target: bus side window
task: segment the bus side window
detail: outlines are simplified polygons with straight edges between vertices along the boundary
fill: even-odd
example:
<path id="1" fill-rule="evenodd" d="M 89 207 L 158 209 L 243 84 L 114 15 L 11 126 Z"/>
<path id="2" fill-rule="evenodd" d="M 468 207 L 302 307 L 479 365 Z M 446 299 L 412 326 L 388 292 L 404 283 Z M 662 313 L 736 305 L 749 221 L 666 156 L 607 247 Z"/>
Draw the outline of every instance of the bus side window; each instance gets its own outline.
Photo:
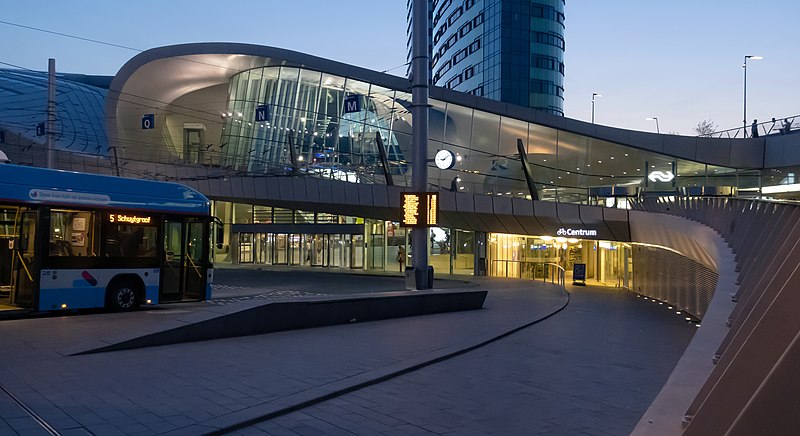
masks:
<path id="1" fill-rule="evenodd" d="M 49 255 L 58 257 L 97 256 L 97 250 L 95 246 L 98 242 L 95 236 L 94 213 L 86 211 L 68 210 L 60 210 L 52 209 L 50 215 L 49 250 Z"/>

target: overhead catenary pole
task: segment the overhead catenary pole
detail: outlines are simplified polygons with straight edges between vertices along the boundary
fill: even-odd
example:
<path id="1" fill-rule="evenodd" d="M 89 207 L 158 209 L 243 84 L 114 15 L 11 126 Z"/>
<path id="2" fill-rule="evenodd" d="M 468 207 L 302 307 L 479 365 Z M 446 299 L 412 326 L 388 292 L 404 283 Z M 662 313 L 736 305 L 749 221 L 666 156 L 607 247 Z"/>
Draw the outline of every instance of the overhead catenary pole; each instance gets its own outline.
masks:
<path id="1" fill-rule="evenodd" d="M 55 59 L 51 57 L 48 62 L 48 94 L 47 109 L 46 138 L 46 146 L 47 168 L 54 168 L 54 146 L 53 142 L 56 126 L 56 102 Z"/>
<path id="2" fill-rule="evenodd" d="M 428 130 L 429 63 L 428 48 L 429 43 L 428 30 L 428 0 L 412 0 L 412 32 L 413 33 L 411 71 L 412 99 L 411 112 L 413 126 L 412 130 L 413 158 L 412 189 L 416 192 L 428 192 L 427 154 Z M 427 248 L 429 227 L 421 227 L 413 229 L 412 236 L 412 263 L 415 269 L 417 289 L 428 289 L 433 285 L 427 281 L 428 261 L 428 255 Z M 419 278 L 426 277 L 425 281 Z"/>

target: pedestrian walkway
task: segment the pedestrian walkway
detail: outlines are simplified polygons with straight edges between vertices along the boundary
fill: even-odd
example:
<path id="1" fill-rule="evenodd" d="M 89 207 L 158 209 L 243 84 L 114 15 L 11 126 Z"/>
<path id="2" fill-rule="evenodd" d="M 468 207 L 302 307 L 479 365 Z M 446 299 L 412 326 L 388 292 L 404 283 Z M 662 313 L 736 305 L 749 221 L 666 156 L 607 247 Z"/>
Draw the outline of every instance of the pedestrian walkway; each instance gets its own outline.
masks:
<path id="1" fill-rule="evenodd" d="M 557 286 L 530 281 L 474 278 L 468 286 L 491 289 L 483 310 L 432 315 L 80 356 L 71 354 L 130 335 L 208 317 L 204 311 L 235 311 L 238 305 L 263 304 L 258 298 L 222 305 L 200 303 L 142 312 L 39 318 L 0 322 L 2 357 L 0 361 L 0 385 L 19 402 L 0 398 L 0 433 L 33 434 L 31 416 L 19 411 L 23 405 L 60 434 L 198 434 L 246 427 L 236 431 L 285 434 L 330 433 L 319 427 L 358 434 L 408 430 L 410 424 L 421 432 L 440 433 L 452 430 L 483 432 L 494 425 L 514 433 L 524 427 L 503 427 L 506 416 L 496 411 L 520 409 L 515 422 L 525 423 L 530 410 L 549 410 L 544 428 L 558 428 L 581 412 L 584 426 L 592 425 L 592 418 L 635 423 L 669 373 L 693 330 L 629 294 L 588 288 L 579 290 L 565 310 L 531 327 L 524 328 L 564 308 L 567 298 Z M 333 423 L 313 410 L 353 403 L 352 412 L 365 418 Z M 618 398 L 621 407 L 605 407 L 604 389 L 614 396 L 636 391 L 633 403 Z M 336 287 L 347 280 L 331 281 L 331 275 L 319 274 L 318 288 Z M 361 413 L 365 403 L 348 396 L 363 396 L 376 407 L 374 415 Z M 393 400 L 405 396 L 407 408 L 405 417 L 392 408 Z M 315 275 L 308 273 L 300 290 L 310 293 Z M 370 276 L 358 276 L 360 286 L 369 287 Z M 383 428 L 381 415 L 398 417 Z M 252 287 L 249 283 L 231 281 L 230 286 Z M 416 419 L 426 410 L 430 412 L 424 421 Z M 378 282 L 380 287 L 392 287 L 390 282 Z M 402 278 L 396 277 L 395 288 L 402 285 Z M 514 331 L 502 340 L 483 345 Z M 571 404 L 583 395 L 585 402 Z"/>

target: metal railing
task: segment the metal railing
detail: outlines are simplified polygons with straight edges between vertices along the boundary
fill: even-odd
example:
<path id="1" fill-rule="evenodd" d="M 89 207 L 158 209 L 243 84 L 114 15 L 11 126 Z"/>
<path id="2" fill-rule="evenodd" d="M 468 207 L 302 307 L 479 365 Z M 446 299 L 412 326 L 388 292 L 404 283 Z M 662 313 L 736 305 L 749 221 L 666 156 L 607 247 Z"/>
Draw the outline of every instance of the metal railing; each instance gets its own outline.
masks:
<path id="1" fill-rule="evenodd" d="M 558 284 L 565 292 L 565 270 L 561 265 L 551 262 L 505 260 L 492 260 L 490 267 L 490 276 L 515 278 L 537 280 L 541 279 L 544 282 L 550 281 L 551 283 Z"/>
<path id="2" fill-rule="evenodd" d="M 800 131 L 800 115 L 796 115 L 778 119 L 774 118 L 768 121 L 756 124 L 756 131 L 759 136 L 793 134 Z M 746 138 L 753 137 L 752 133 L 753 125 L 748 125 L 715 132 L 703 136 L 717 138 Z M 793 123 L 796 118 L 799 123 Z"/>

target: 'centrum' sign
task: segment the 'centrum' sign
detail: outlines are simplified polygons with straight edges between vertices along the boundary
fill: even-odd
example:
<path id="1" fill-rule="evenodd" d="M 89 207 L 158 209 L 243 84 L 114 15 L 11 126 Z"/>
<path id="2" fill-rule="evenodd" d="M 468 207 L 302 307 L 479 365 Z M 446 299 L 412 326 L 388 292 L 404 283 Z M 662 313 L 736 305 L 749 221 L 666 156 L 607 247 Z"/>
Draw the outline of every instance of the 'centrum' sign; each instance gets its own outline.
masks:
<path id="1" fill-rule="evenodd" d="M 403 212 L 402 225 L 408 227 L 425 227 L 438 226 L 438 193 L 432 192 L 411 193 L 407 192 L 402 193 L 402 204 Z"/>
<path id="2" fill-rule="evenodd" d="M 556 232 L 558 236 L 597 236 L 597 230 L 591 229 L 574 229 L 570 228 L 566 229 L 565 228 L 561 228 Z"/>

